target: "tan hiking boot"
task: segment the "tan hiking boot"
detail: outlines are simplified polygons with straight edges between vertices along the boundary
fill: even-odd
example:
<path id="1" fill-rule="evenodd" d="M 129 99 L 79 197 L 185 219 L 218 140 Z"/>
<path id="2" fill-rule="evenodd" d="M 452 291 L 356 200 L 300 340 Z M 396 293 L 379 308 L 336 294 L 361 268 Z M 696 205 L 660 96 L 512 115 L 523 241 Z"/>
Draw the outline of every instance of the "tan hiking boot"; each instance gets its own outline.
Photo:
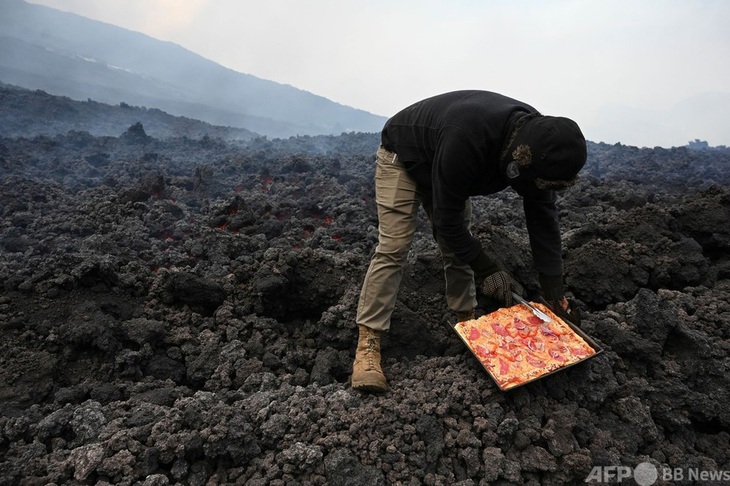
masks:
<path id="1" fill-rule="evenodd" d="M 359 325 L 359 336 L 353 368 L 351 383 L 352 388 L 363 391 L 376 392 L 381 393 L 387 391 L 387 383 L 380 364 L 381 359 L 380 350 L 380 345 L 381 331 L 374 330 L 366 326 Z"/>
<path id="2" fill-rule="evenodd" d="M 475 317 L 475 313 L 473 309 L 472 310 L 466 311 L 457 312 L 457 322 L 462 322 L 470 320 L 473 320 Z"/>

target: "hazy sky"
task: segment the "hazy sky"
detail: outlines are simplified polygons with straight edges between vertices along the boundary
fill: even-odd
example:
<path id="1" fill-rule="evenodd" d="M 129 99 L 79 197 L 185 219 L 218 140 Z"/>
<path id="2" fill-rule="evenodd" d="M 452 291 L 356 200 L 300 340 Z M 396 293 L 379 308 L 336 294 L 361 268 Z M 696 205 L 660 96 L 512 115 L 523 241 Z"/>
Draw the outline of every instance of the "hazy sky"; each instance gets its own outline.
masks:
<path id="1" fill-rule="evenodd" d="M 496 91 L 529 103 L 545 114 L 570 116 L 580 124 L 589 140 L 643 146 L 678 146 L 698 138 L 715 145 L 730 145 L 730 0 L 319 0 L 29 0 L 36 3 L 71 12 L 170 41 L 232 69 L 303 89 L 344 104 L 387 117 L 416 100 L 446 91 L 471 88 Z"/>

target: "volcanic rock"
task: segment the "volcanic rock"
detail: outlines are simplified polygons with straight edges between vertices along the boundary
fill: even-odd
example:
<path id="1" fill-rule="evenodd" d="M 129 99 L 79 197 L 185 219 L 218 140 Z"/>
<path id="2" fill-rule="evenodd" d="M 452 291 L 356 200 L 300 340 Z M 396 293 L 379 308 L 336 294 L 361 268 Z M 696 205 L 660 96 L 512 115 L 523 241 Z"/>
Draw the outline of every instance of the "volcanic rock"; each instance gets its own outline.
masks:
<path id="1" fill-rule="evenodd" d="M 119 137 L 95 137 L 85 133 L 0 139 L 0 484 L 465 484 L 582 484 L 596 466 L 653 467 L 659 471 L 730 471 L 730 326 L 730 153 L 726 150 L 650 149 L 591 143 L 583 180 L 559 196 L 565 251 L 565 277 L 569 293 L 583 313 L 582 327 L 605 351 L 583 363 L 505 393 L 499 390 L 451 329 L 456 317 L 445 305 L 440 255 L 421 212 L 389 333 L 383 337 L 383 365 L 391 390 L 379 396 L 353 392 L 348 382 L 357 337 L 354 322 L 360 286 L 377 238 L 373 182 L 376 133 L 232 142 L 209 138 L 156 139 L 136 124 Z M 519 196 L 507 191 L 474 201 L 474 233 L 535 296 L 538 291 Z M 478 314 L 494 311 L 495 303 L 480 298 Z"/>

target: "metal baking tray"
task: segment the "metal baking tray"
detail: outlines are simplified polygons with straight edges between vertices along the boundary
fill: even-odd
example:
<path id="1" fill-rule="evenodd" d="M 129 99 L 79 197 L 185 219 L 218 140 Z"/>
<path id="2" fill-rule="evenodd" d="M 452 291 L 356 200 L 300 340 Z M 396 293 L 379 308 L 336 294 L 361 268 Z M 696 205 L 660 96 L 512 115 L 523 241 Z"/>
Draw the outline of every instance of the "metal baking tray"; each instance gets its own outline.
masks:
<path id="1" fill-rule="evenodd" d="M 533 305 L 546 312 L 550 317 L 563 323 L 574 333 L 586 342 L 594 351 L 594 353 L 552 370 L 545 370 L 545 372 L 537 375 L 523 382 L 515 384 L 503 384 L 498 377 L 493 374 L 482 361 L 472 348 L 468 339 L 459 332 L 459 323 L 452 327 L 456 333 L 475 358 L 498 387 L 502 391 L 512 390 L 554 374 L 563 371 L 598 355 L 603 352 L 602 347 L 592 338 L 570 321 L 559 317 L 554 313 L 550 309 L 544 302 L 529 302 Z M 477 319 L 466 322 L 473 326 L 475 325 L 481 330 L 485 330 L 492 332 L 485 328 L 495 320 L 497 314 L 504 309 L 500 309 Z M 525 306 L 518 304 L 508 309 L 515 310 L 519 307 L 526 317 L 532 315 L 532 312 Z"/>

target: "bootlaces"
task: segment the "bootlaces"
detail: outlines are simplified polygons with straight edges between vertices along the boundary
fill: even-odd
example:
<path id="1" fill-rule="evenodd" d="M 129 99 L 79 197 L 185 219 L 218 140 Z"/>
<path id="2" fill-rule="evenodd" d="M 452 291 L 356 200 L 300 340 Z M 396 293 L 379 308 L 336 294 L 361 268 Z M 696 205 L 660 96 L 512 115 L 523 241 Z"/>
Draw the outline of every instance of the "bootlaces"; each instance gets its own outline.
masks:
<path id="1" fill-rule="evenodd" d="M 366 354 L 368 361 L 368 365 L 370 369 L 376 369 L 375 362 L 375 357 L 377 345 L 377 339 L 373 336 L 368 336 L 366 344 L 367 344 L 366 350 Z"/>

